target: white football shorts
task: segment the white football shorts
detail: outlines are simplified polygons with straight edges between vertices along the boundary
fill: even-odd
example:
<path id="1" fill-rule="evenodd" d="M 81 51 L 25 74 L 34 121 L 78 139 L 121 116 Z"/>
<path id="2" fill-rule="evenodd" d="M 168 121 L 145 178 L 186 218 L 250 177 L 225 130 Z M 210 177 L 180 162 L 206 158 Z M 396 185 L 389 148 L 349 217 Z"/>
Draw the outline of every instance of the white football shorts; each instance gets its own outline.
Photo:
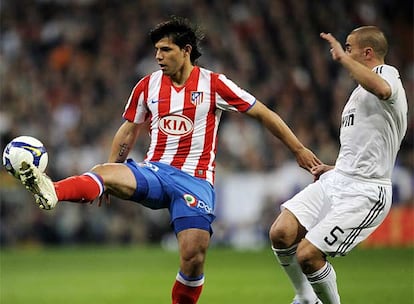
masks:
<path id="1" fill-rule="evenodd" d="M 378 183 L 356 179 L 345 175 L 335 170 L 330 170 L 321 176 L 319 180 L 309 185 L 281 206 L 286 208 L 293 213 L 308 232 L 305 237 L 314 245 L 323 252 L 332 257 L 345 255 L 366 238 L 382 223 L 389 211 L 392 201 L 392 188 L 391 184 Z"/>

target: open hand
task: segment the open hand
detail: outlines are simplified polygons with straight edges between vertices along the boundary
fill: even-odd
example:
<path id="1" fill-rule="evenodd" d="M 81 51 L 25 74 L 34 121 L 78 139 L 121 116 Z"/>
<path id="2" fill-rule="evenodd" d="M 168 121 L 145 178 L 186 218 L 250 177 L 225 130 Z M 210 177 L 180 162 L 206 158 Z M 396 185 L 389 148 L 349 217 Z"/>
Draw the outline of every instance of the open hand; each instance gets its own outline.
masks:
<path id="1" fill-rule="evenodd" d="M 332 34 L 328 33 L 322 33 L 324 32 L 320 33 L 320 37 L 325 40 L 328 41 L 331 47 L 330 51 L 332 56 L 333 60 L 340 61 L 346 54 L 344 50 L 341 45 Z"/>

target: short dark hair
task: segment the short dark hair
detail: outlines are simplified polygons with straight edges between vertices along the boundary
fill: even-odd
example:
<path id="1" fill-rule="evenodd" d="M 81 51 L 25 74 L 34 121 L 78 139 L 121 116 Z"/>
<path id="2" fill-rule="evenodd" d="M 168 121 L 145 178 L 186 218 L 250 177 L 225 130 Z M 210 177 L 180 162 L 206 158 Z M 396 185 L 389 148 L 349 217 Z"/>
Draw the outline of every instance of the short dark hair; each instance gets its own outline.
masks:
<path id="1" fill-rule="evenodd" d="M 192 49 L 190 56 L 190 61 L 194 64 L 197 59 L 201 56 L 200 48 L 199 44 L 204 37 L 204 35 L 199 28 L 191 24 L 189 20 L 185 18 L 177 16 L 172 16 L 169 20 L 158 24 L 150 31 L 149 35 L 151 40 L 154 46 L 159 40 L 165 37 L 170 37 L 175 44 L 182 48 L 183 48 L 187 45 L 191 45 Z"/>

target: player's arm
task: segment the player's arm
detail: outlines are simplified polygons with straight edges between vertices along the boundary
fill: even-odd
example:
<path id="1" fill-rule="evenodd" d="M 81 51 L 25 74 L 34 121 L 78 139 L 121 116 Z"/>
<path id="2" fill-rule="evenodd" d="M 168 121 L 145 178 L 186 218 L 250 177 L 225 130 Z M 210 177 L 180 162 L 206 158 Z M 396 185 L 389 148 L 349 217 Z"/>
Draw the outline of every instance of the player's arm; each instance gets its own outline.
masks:
<path id="1" fill-rule="evenodd" d="M 132 122 L 125 121 L 120 127 L 117 131 L 113 139 L 111 151 L 108 160 L 110 162 L 124 162 L 126 159 L 130 151 L 134 146 L 142 126 L 141 124 L 136 124 Z"/>
<path id="2" fill-rule="evenodd" d="M 281 140 L 290 150 L 295 156 L 299 166 L 309 171 L 311 170 L 311 168 L 321 163 L 321 161 L 308 149 L 303 145 L 283 120 L 281 119 L 279 115 L 272 111 L 262 103 L 257 100 L 256 102 L 246 113 L 250 116 L 258 120 L 263 125 L 275 136 Z"/>
<path id="3" fill-rule="evenodd" d="M 320 36 L 327 41 L 328 41 L 331 47 L 331 52 L 332 58 L 342 64 L 342 66 L 348 70 L 353 78 L 365 89 L 375 95 L 382 100 L 386 100 L 390 97 L 392 92 L 389 83 L 369 68 L 350 57 L 344 50 L 339 42 L 329 33 L 321 33 Z M 365 48 L 366 56 L 375 56 L 373 49 L 369 47 Z"/>
<path id="4" fill-rule="evenodd" d="M 119 128 L 116 133 L 113 139 L 110 153 L 108 159 L 108 163 L 121 163 L 125 161 L 130 151 L 133 147 L 136 141 L 140 131 L 143 125 L 133 123 L 126 120 Z M 103 203 L 110 204 L 109 194 L 106 191 L 103 195 L 98 198 L 98 206 L 100 207 Z"/>

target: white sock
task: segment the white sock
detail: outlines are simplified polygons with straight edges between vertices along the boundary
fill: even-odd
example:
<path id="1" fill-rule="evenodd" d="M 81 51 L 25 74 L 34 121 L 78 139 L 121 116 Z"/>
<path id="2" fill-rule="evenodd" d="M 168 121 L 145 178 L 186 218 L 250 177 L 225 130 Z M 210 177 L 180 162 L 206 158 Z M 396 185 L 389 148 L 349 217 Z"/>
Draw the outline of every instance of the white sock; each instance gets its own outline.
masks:
<path id="1" fill-rule="evenodd" d="M 326 264 L 319 270 L 311 274 L 307 275 L 307 277 L 319 299 L 325 304 L 340 304 L 340 298 L 337 287 L 336 278 L 336 274 L 334 269 L 330 263 L 326 262 Z"/>
<path id="2" fill-rule="evenodd" d="M 284 249 L 278 249 L 271 247 L 279 263 L 282 267 L 289 278 L 292 284 L 296 294 L 296 298 L 302 303 L 316 303 L 317 297 L 312 287 L 297 261 L 296 254 L 297 245 L 292 246 L 292 247 Z"/>

